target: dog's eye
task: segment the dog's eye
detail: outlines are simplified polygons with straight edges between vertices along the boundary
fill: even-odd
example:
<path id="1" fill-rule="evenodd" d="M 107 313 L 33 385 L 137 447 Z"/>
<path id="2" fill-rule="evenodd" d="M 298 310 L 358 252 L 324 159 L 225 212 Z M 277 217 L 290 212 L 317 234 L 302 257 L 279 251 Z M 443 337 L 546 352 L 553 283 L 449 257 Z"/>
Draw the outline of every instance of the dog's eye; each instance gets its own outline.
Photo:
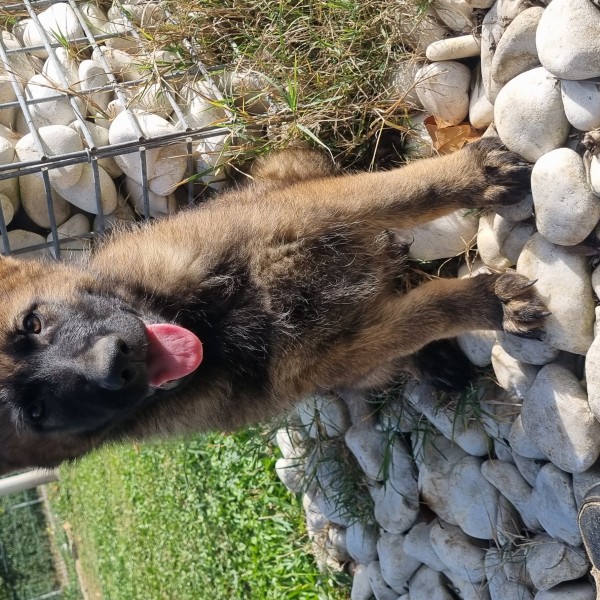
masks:
<path id="1" fill-rule="evenodd" d="M 40 401 L 35 401 L 27 406 L 26 410 L 28 415 L 32 421 L 37 421 L 41 420 L 44 415 L 44 404 Z"/>
<path id="2" fill-rule="evenodd" d="M 37 314 L 33 313 L 29 313 L 23 320 L 23 329 L 28 333 L 39 334 L 42 330 L 42 323 L 40 318 Z"/>

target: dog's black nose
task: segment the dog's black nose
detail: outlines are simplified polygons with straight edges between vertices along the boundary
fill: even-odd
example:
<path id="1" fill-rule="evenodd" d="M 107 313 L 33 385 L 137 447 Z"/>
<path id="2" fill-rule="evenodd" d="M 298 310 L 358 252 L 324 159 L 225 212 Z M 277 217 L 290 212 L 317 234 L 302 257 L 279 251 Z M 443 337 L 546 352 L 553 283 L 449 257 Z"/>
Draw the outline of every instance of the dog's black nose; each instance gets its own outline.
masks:
<path id="1" fill-rule="evenodd" d="M 90 374 L 99 386 L 108 390 L 121 390 L 128 386 L 136 376 L 137 366 L 133 359 L 132 350 L 126 341 L 115 335 L 99 338 L 89 352 L 90 364 Z"/>

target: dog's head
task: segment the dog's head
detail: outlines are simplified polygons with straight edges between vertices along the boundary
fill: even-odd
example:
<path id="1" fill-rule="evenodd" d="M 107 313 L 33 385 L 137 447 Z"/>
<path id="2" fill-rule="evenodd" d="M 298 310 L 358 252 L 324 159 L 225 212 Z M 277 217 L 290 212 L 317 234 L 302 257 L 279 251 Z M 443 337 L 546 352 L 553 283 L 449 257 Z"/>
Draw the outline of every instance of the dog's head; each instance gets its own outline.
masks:
<path id="1" fill-rule="evenodd" d="M 202 352 L 199 340 L 190 332 L 174 325 L 161 323 L 104 286 L 88 273 L 57 263 L 40 263 L 0 258 L 0 472 L 31 465 L 50 466 L 83 453 L 103 439 L 110 428 L 134 414 L 169 389 L 177 387 L 200 363 Z"/>

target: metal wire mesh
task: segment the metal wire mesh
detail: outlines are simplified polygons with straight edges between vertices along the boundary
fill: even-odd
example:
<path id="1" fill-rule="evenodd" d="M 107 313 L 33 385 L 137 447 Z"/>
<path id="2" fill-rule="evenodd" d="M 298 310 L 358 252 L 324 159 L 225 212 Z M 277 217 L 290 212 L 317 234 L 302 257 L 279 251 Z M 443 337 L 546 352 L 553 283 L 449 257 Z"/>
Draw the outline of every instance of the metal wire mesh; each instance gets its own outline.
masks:
<path id="1" fill-rule="evenodd" d="M 171 111 L 169 122 L 175 126 L 175 130 L 157 135 L 148 135 L 140 122 L 139 113 L 131 108 L 127 95 L 127 90 L 147 83 L 147 77 L 125 81 L 117 77 L 105 57 L 106 47 L 103 42 L 123 35 L 119 33 L 94 33 L 77 0 L 23 0 L 23 2 L 2 6 L 3 13 L 25 15 L 38 26 L 42 43 L 38 45 L 9 46 L 0 34 L 0 68 L 10 79 L 16 100 L 0 103 L 0 115 L 5 108 L 20 111 L 34 142 L 38 159 L 0 164 L 0 185 L 5 181 L 34 174 L 42 178 L 44 199 L 48 215 L 48 225 L 45 229 L 50 241 L 18 247 L 11 243 L 10 230 L 16 228 L 23 219 L 22 208 L 10 224 L 0 209 L 0 251 L 3 255 L 48 251 L 56 258 L 61 258 L 61 245 L 82 238 L 92 238 L 105 230 L 107 213 L 103 206 L 99 161 L 111 157 L 135 154 L 139 157 L 141 188 L 141 218 L 150 217 L 150 191 L 148 183 L 148 152 L 156 148 L 171 147 L 178 152 L 184 147 L 187 158 L 187 171 L 184 177 L 186 202 L 194 203 L 196 194 L 195 180 L 198 176 L 193 148 L 200 140 L 223 135 L 227 125 L 223 123 L 207 127 L 194 127 L 182 110 L 181 103 L 169 81 L 186 77 L 193 79 L 207 75 L 207 71 L 199 61 L 193 72 L 173 70 L 158 79 L 162 95 Z M 94 231 L 75 238 L 59 235 L 54 203 L 56 193 L 51 182 L 50 174 L 53 170 L 85 162 L 91 167 L 96 205 Z M 108 81 L 104 84 L 91 87 L 84 92 L 72 88 L 64 66 L 57 56 L 57 50 L 66 44 L 55 32 L 49 33 L 40 24 L 39 13 L 53 4 L 67 4 L 76 16 L 84 37 L 68 40 L 68 46 L 87 49 L 102 67 Z M 83 141 L 83 150 L 49 154 L 41 138 L 32 113 L 37 105 L 58 100 L 67 99 Z M 81 100 L 102 92 L 112 93 L 119 112 L 124 110 L 130 128 L 135 132 L 135 139 L 102 146 L 96 144 L 90 130 L 90 117 Z M 49 64 L 58 77 L 59 90 L 40 98 L 28 94 L 20 75 L 14 68 L 14 57 L 20 55 L 28 56 L 39 51 L 47 51 Z M 121 7 L 122 20 L 131 39 L 139 39 L 141 33 L 130 19 L 127 11 L 115 0 L 113 6 Z M 215 97 L 221 97 L 219 91 L 214 88 Z M 194 54 L 194 49 L 188 41 L 190 53 Z M 215 86 L 207 79 L 207 85 Z"/>
<path id="2" fill-rule="evenodd" d="M 34 488 L 9 496 L 0 498 L 0 600 L 37 600 L 60 597 L 62 587 L 54 561 L 41 499 Z"/>

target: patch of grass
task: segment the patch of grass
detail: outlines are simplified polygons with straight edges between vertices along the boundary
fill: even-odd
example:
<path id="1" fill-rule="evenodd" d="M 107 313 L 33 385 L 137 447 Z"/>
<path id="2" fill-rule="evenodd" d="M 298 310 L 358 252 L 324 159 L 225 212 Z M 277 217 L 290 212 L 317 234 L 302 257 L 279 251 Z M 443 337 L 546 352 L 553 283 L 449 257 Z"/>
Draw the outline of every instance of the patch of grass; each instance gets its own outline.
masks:
<path id="1" fill-rule="evenodd" d="M 242 599 L 273 600 L 300 598 L 304 600 L 340 600 L 347 596 L 339 575 L 320 574 L 308 552 L 303 513 L 299 499 L 289 493 L 274 475 L 275 453 L 254 430 L 230 436 L 209 435 L 185 442 L 157 445 L 110 447 L 62 470 L 62 481 L 52 502 L 61 518 L 69 522 L 76 539 L 83 568 L 90 578 L 98 582 L 107 600 L 142 600 L 162 598 L 228 600 Z"/>
<path id="2" fill-rule="evenodd" d="M 385 0 L 242 0 L 171 0 L 166 3 L 173 20 L 144 28 L 145 43 L 151 48 L 169 49 L 180 56 L 182 66 L 192 66 L 199 60 L 210 69 L 224 67 L 229 72 L 259 74 L 267 84 L 264 91 L 254 92 L 258 96 L 268 93 L 272 109 L 268 115 L 258 115 L 251 109 L 257 98 L 249 102 L 230 102 L 229 108 L 235 122 L 268 128 L 269 138 L 257 151 L 287 145 L 296 138 L 327 147 L 343 164 L 372 165 L 374 156 L 384 144 L 381 132 L 393 130 L 403 131 L 406 108 L 401 98 L 388 94 L 389 80 L 394 64 L 412 54 L 406 44 L 407 34 L 426 10 L 429 0 L 399 0 L 391 3 Z"/>

